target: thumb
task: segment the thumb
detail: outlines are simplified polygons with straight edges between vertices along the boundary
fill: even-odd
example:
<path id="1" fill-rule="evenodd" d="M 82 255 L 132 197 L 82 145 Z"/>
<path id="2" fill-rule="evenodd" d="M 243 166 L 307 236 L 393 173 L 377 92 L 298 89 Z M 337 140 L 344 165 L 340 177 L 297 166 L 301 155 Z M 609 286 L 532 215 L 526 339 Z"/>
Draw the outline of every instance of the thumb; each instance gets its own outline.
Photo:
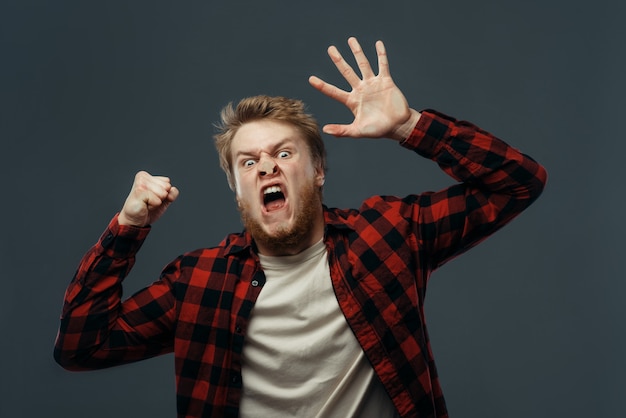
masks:
<path id="1" fill-rule="evenodd" d="M 324 133 L 338 137 L 352 137 L 351 132 L 350 125 L 334 124 L 327 124 L 322 129 Z"/>

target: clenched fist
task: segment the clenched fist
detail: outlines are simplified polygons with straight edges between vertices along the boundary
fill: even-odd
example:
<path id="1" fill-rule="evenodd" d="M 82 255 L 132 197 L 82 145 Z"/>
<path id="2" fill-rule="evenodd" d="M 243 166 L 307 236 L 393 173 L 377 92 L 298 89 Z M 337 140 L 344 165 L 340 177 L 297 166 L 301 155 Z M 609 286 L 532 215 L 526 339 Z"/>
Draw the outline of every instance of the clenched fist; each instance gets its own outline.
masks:
<path id="1" fill-rule="evenodd" d="M 169 204 L 176 200 L 179 194 L 179 190 L 176 187 L 172 186 L 169 178 L 161 176 L 153 176 L 143 170 L 136 174 L 132 188 L 118 217 L 118 221 L 120 225 L 128 225 L 142 227 L 152 224 L 163 215 Z"/>

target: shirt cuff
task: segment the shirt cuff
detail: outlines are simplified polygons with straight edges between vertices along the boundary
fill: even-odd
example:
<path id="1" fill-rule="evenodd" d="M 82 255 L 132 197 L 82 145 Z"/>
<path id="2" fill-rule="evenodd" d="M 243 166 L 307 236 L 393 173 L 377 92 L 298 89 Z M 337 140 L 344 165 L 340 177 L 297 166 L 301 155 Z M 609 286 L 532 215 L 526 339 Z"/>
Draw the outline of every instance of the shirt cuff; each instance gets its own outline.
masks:
<path id="1" fill-rule="evenodd" d="M 400 143 L 404 147 L 413 150 L 425 158 L 434 159 L 440 150 L 442 145 L 442 141 L 450 136 L 450 131 L 456 120 L 453 118 L 431 109 L 421 110 L 421 116 L 409 137 Z"/>
<path id="2" fill-rule="evenodd" d="M 137 227 L 119 224 L 118 221 L 119 212 L 113 218 L 100 238 L 98 242 L 99 246 L 104 254 L 112 258 L 125 258 L 132 257 L 138 252 L 146 238 L 150 230 L 150 226 L 142 227 Z"/>

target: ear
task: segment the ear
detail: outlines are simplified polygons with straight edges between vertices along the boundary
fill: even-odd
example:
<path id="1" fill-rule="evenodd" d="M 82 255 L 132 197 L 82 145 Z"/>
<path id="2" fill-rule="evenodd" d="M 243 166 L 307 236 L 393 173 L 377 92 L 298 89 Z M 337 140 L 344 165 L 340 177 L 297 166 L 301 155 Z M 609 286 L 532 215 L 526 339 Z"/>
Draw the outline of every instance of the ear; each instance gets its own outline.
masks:
<path id="1" fill-rule="evenodd" d="M 322 168 L 320 167 L 318 167 L 317 169 L 316 167 L 315 184 L 317 187 L 321 187 L 324 185 L 325 181 L 325 174 Z"/>

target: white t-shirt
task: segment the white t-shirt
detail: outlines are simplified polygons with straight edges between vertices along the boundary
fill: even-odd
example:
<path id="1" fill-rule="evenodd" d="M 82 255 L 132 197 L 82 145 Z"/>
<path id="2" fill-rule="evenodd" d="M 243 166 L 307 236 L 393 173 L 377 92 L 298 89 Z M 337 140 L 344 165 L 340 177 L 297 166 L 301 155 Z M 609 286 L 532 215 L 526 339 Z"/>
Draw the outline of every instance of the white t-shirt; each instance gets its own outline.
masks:
<path id="1" fill-rule="evenodd" d="M 339 308 L 332 286 L 324 241 L 320 240 L 317 244 L 294 256 L 272 257 L 259 255 L 267 280 L 254 306 L 243 349 L 243 394 L 240 407 L 241 417 L 347 417 L 382 418 L 398 416 L 387 394 L 368 361 Z"/>

